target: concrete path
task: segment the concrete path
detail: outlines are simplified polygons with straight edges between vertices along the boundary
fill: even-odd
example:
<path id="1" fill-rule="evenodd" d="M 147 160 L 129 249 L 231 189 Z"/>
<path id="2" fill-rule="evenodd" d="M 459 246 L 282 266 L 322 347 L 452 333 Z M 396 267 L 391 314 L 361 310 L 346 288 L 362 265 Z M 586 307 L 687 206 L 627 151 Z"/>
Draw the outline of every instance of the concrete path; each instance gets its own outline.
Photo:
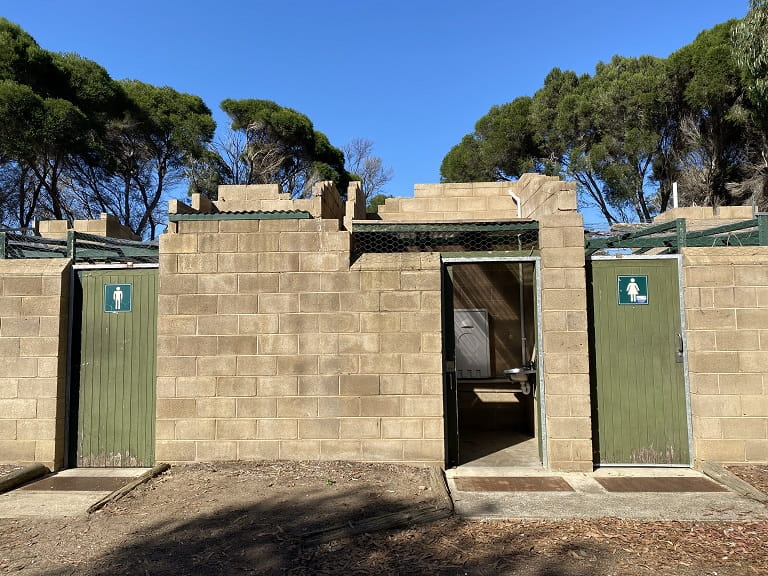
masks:
<path id="1" fill-rule="evenodd" d="M 754 500 L 740 495 L 726 487 L 716 492 L 619 492 L 607 490 L 600 482 L 602 478 L 657 478 L 656 484 L 663 485 L 666 478 L 694 478 L 693 483 L 705 484 L 709 478 L 697 471 L 688 469 L 653 469 L 643 468 L 601 469 L 592 473 L 558 473 L 535 469 L 512 469 L 469 467 L 462 467 L 445 471 L 457 516 L 474 519 L 537 519 L 560 520 L 587 518 L 615 517 L 642 520 L 717 521 L 768 520 L 768 507 Z M 526 491 L 461 491 L 457 485 L 471 484 L 470 478 L 485 478 L 487 485 L 490 478 L 528 476 Z M 542 489 L 557 484 L 557 478 L 563 479 L 572 490 L 532 490 L 529 484 L 536 484 L 538 478 L 546 478 L 540 482 Z"/>
<path id="2" fill-rule="evenodd" d="M 148 468 L 120 468 L 116 469 L 94 468 L 76 468 L 62 471 L 26 484 L 19 488 L 0 495 L 0 518 L 41 517 L 67 517 L 85 514 L 88 508 L 110 493 L 148 471 Z"/>

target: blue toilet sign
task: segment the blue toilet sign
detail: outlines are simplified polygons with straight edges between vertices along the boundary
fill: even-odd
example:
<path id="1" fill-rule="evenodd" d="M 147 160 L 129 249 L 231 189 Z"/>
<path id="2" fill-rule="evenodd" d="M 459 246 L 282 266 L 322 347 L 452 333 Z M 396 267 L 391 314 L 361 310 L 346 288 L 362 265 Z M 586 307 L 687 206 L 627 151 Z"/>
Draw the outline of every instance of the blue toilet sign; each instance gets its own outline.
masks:
<path id="1" fill-rule="evenodd" d="M 647 305 L 649 302 L 648 289 L 648 279 L 647 275 L 617 275 L 618 305 Z"/>
<path id="2" fill-rule="evenodd" d="M 132 311 L 132 284 L 105 284 L 104 289 L 104 302 L 103 311 L 109 313 L 127 313 Z"/>

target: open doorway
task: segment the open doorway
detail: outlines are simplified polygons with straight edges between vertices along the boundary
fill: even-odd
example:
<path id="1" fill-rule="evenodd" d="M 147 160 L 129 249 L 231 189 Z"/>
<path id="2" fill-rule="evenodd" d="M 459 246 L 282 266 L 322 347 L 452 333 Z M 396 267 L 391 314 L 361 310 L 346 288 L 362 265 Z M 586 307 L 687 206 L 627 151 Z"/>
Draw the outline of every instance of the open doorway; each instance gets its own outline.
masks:
<path id="1" fill-rule="evenodd" d="M 540 467 L 542 462 L 536 363 L 538 323 L 536 292 L 536 262 L 529 261 L 488 261 L 451 263 L 446 266 L 444 286 L 444 323 L 447 364 L 455 370 L 448 379 L 446 413 L 448 419 L 456 418 L 453 426 L 447 426 L 449 465 L 504 467 Z"/>

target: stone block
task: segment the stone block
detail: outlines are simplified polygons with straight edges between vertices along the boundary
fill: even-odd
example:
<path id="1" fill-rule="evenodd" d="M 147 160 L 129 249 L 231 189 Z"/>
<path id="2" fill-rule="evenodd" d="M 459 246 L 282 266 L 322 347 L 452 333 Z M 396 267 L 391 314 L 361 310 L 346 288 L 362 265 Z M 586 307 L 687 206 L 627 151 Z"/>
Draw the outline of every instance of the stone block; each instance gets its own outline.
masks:
<path id="1" fill-rule="evenodd" d="M 157 398 L 156 403 L 156 415 L 158 419 L 169 419 L 192 418 L 197 416 L 195 399 Z"/>
<path id="2" fill-rule="evenodd" d="M 238 356 L 237 361 L 236 376 L 273 376 L 277 374 L 277 357 L 273 356 Z"/>
<path id="3" fill-rule="evenodd" d="M 231 376 L 229 377 L 219 377 L 215 379 L 215 395 L 222 397 L 251 397 L 257 395 L 257 378 L 250 376 L 246 377 L 238 376 Z"/>
<path id="4" fill-rule="evenodd" d="M 440 440 L 431 440 L 423 439 L 421 440 L 404 440 L 403 445 L 403 457 L 405 461 L 429 463 L 438 463 L 443 464 L 445 460 L 444 446 L 444 442 Z"/>
<path id="5" fill-rule="evenodd" d="M 203 315 L 197 316 L 197 333 L 201 335 L 236 335 L 238 332 L 238 316 L 234 314 L 218 314 L 216 315 Z"/>
<path id="6" fill-rule="evenodd" d="M 323 334 L 299 334 L 299 354 L 329 354 L 334 355 L 339 353 L 339 341 L 340 335 L 327 333 Z"/>
<path id="7" fill-rule="evenodd" d="M 422 419 L 386 418 L 381 418 L 381 437 L 386 439 L 390 438 L 395 439 L 417 439 L 422 438 L 423 432 Z M 436 436 L 428 436 L 431 438 L 436 438 Z"/>
<path id="8" fill-rule="evenodd" d="M 369 291 L 370 292 L 354 293 L 344 293 L 340 295 L 341 299 L 344 304 L 345 309 L 354 312 L 371 312 L 380 311 L 379 296 L 379 292 Z"/>
<path id="9" fill-rule="evenodd" d="M 360 374 L 371 374 L 375 375 L 401 373 L 401 354 L 388 354 L 380 353 L 378 354 L 366 355 L 360 356 Z"/>
<path id="10" fill-rule="evenodd" d="M 26 387 L 20 393 L 19 384 L 19 380 L 16 378 L 0 378 L 0 398 L 15 398 L 19 397 L 34 398 L 37 396 L 36 392 L 38 391 L 39 387 L 35 385 L 36 380 L 32 380 L 22 379 L 22 385 Z"/>
<path id="11" fill-rule="evenodd" d="M 180 274 L 205 274 L 218 272 L 218 258 L 216 254 L 199 254 L 179 254 L 177 257 L 177 272 Z"/>
<path id="12" fill-rule="evenodd" d="M 317 440 L 303 439 L 301 440 L 285 440 L 280 442 L 280 459 L 297 460 L 316 460 L 320 458 L 322 440 Z"/>
<path id="13" fill-rule="evenodd" d="M 719 375 L 719 391 L 723 394 L 735 394 L 758 395 L 763 393 L 763 373 L 752 373 L 750 374 L 723 374 Z"/>
<path id="14" fill-rule="evenodd" d="M 263 252 L 257 254 L 258 260 L 258 271 L 263 272 L 274 272 L 278 273 L 291 272 L 298 272 L 300 269 L 299 254 L 290 252 Z"/>
<path id="15" fill-rule="evenodd" d="M 238 252 L 238 235 L 233 233 L 219 233 L 205 233 L 197 235 L 198 245 L 198 251 L 201 253 L 213 253 Z"/>
<path id="16" fill-rule="evenodd" d="M 243 294 L 241 295 L 219 295 L 217 303 L 217 313 L 221 315 L 231 314 L 232 315 L 242 315 L 255 314 L 261 312 L 260 298 L 264 295 L 254 294 Z"/>
<path id="17" fill-rule="evenodd" d="M 752 286 L 763 287 L 768 286 L 768 267 L 763 264 L 758 264 L 746 266 L 742 265 L 733 267 L 733 279 L 736 286 Z M 721 268 L 727 269 L 725 266 Z"/>
<path id="18" fill-rule="evenodd" d="M 217 440 L 211 441 L 196 441 L 196 461 L 220 461 L 235 460 L 237 456 L 237 443 L 232 441 Z"/>
<path id="19" fill-rule="evenodd" d="M 548 350 L 557 351 L 557 353 L 566 353 L 570 354 L 587 353 L 587 332 L 544 332 L 544 349 Z"/>
<path id="20" fill-rule="evenodd" d="M 285 293 L 296 292 L 302 293 L 303 292 L 320 292 L 321 288 L 321 280 L 322 274 L 315 272 L 287 272 L 279 275 L 279 292 Z"/>
<path id="21" fill-rule="evenodd" d="M 375 395 L 379 394 L 379 376 L 372 374 L 342 374 L 339 379 L 340 392 L 341 396 L 362 396 Z"/>
<path id="22" fill-rule="evenodd" d="M 253 419 L 220 419 L 216 421 L 216 440 L 253 440 L 258 438 L 257 429 L 257 420 Z"/>
<path id="23" fill-rule="evenodd" d="M 302 396 L 335 396 L 339 395 L 340 387 L 338 375 L 311 375 L 307 376 L 298 376 L 298 393 Z"/>
<path id="24" fill-rule="evenodd" d="M 243 398 L 236 398 L 236 418 L 261 418 L 263 419 L 275 418 L 277 414 L 277 400 L 272 398 L 241 397 Z"/>
<path id="25" fill-rule="evenodd" d="M 238 321 L 238 333 L 242 335 L 267 334 L 277 333 L 279 326 L 279 314 L 261 314 L 252 314 L 239 316 Z"/>
<path id="26" fill-rule="evenodd" d="M 362 442 L 362 450 L 363 458 L 367 461 L 392 462 L 402 462 L 404 453 L 403 448 L 404 441 L 399 439 L 364 439 Z"/>
<path id="27" fill-rule="evenodd" d="M 734 330 L 737 326 L 737 313 L 739 312 L 732 309 L 722 309 L 700 309 L 688 310 L 686 316 L 687 330 Z"/>
<path id="28" fill-rule="evenodd" d="M 301 253 L 299 269 L 305 272 L 334 272 L 349 269 L 349 258 L 347 254 L 341 253 L 331 252 L 329 253 L 321 253 L 317 254 L 309 253 Z"/>
<path id="29" fill-rule="evenodd" d="M 415 332 L 419 333 L 432 332 L 437 332 L 441 331 L 441 317 L 439 312 L 414 312 L 401 315 L 401 332 Z"/>
<path id="30" fill-rule="evenodd" d="M 415 291 L 395 291 L 391 292 L 382 292 L 380 296 L 380 311 L 419 311 L 421 307 L 420 304 L 420 293 Z"/>
<path id="31" fill-rule="evenodd" d="M 212 356 L 216 354 L 217 348 L 217 336 L 180 335 L 175 340 L 177 348 L 171 355 L 196 356 Z M 173 337 L 162 336 L 158 338 L 175 338 Z"/>
<path id="32" fill-rule="evenodd" d="M 252 355 L 257 352 L 257 337 L 254 335 L 234 335 L 230 336 L 216 336 L 217 344 L 215 348 L 219 356 Z"/>
<path id="33" fill-rule="evenodd" d="M 250 294 L 278 292 L 279 288 L 279 281 L 280 275 L 276 273 L 242 273 L 237 275 L 237 292 L 241 294 Z"/>
<path id="34" fill-rule="evenodd" d="M 340 420 L 339 429 L 339 437 L 345 439 L 355 439 L 380 438 L 380 418 L 345 418 Z"/>
<path id="35" fill-rule="evenodd" d="M 258 434 L 260 439 L 296 439 L 298 436 L 298 421 L 295 419 L 263 419 L 258 421 Z"/>
<path id="36" fill-rule="evenodd" d="M 733 417 L 742 416 L 742 404 L 741 397 L 734 395 L 725 395 L 711 396 L 693 395 L 691 398 L 691 408 L 692 416 L 697 417 Z M 743 406 L 749 406 L 746 401 Z M 744 415 L 754 415 L 745 413 Z"/>
<path id="37" fill-rule="evenodd" d="M 195 376 L 193 377 L 179 377 L 175 379 L 175 396 L 181 398 L 212 397 L 216 395 L 216 387 L 217 385 L 216 378 L 212 376 Z"/>
<path id="38" fill-rule="evenodd" d="M 734 462 L 744 462 L 746 457 L 745 444 L 745 440 L 721 439 L 697 439 L 694 443 L 694 451 L 697 460 L 707 461 L 708 460 L 725 463 Z"/>
<path id="39" fill-rule="evenodd" d="M 182 356 L 164 357 L 162 356 L 157 358 L 156 376 L 161 377 L 195 376 L 197 367 L 196 361 L 196 357 L 190 356 Z"/>
<path id="40" fill-rule="evenodd" d="M 764 463 L 768 461 L 768 440 L 746 440 L 745 445 L 745 462 Z"/>
<path id="41" fill-rule="evenodd" d="M 8 440 L 0 439 L 0 463 L 6 463 L 17 464 L 32 463 L 36 461 L 35 454 L 36 441 L 26 441 Z"/>
<path id="42" fill-rule="evenodd" d="M 338 342 L 339 348 L 339 352 L 343 354 L 361 354 L 378 353 L 380 350 L 380 338 L 379 334 L 371 333 L 359 333 L 355 334 L 340 334 Z"/>
<path id="43" fill-rule="evenodd" d="M 279 460 L 279 442 L 275 441 L 268 441 L 261 440 L 257 441 L 237 441 L 237 456 L 238 460 Z"/>
<path id="44" fill-rule="evenodd" d="M 259 354 L 298 354 L 298 336 L 294 334 L 264 334 L 258 336 L 258 350 Z"/>
<path id="45" fill-rule="evenodd" d="M 729 266 L 684 266 L 684 279 L 686 287 L 711 287 L 716 286 L 721 287 L 734 285 L 734 275 L 733 268 Z"/>
<path id="46" fill-rule="evenodd" d="M 0 325 L 0 337 L 35 337 L 39 335 L 40 329 L 40 320 L 39 316 L 19 316 L 21 317 L 2 318 Z"/>
<path id="47" fill-rule="evenodd" d="M 318 374 L 319 365 L 318 356 L 312 355 L 303 355 L 299 356 L 277 356 L 278 368 L 278 374 L 285 375 L 307 375 Z"/>
<path id="48" fill-rule="evenodd" d="M 744 395 L 740 397 L 741 401 L 741 411 L 735 414 L 746 417 L 768 417 L 768 396 L 764 395 Z M 733 415 L 732 410 L 729 410 L 729 412 L 723 415 L 731 416 Z"/>
<path id="49" fill-rule="evenodd" d="M 422 393 L 422 382 L 419 374 L 382 374 L 380 377 L 380 393 L 387 395 L 413 395 Z"/>
<path id="50" fill-rule="evenodd" d="M 690 352 L 710 352 L 717 351 L 717 339 L 716 341 L 717 332 L 713 330 L 695 330 L 686 332 L 686 340 L 687 350 Z"/>
<path id="51" fill-rule="evenodd" d="M 216 437 L 216 421 L 212 419 L 191 419 L 187 420 L 175 420 L 174 437 L 177 440 L 214 440 Z"/>
<path id="52" fill-rule="evenodd" d="M 32 440 L 36 441 L 47 440 L 56 440 L 56 420 L 52 418 L 43 419 L 41 418 L 33 419 L 19 419 L 16 423 L 16 428 L 17 440 L 22 441 L 27 441 Z"/>
<path id="53" fill-rule="evenodd" d="M 362 459 L 362 453 L 361 442 L 358 440 L 320 440 L 321 447 L 320 458 L 323 460 L 335 460 L 358 461 Z"/>
<path id="54" fill-rule="evenodd" d="M 401 399 L 402 416 L 406 417 L 438 417 L 443 415 L 443 399 L 439 396 L 428 396 L 406 396 Z"/>
<path id="55" fill-rule="evenodd" d="M 43 296 L 43 280 L 42 276 L 17 276 L 5 275 L 2 279 L 2 294 L 5 296 Z"/>
<path id="56" fill-rule="evenodd" d="M 361 290 L 375 290 L 382 291 L 384 290 L 397 291 L 401 289 L 400 283 L 401 275 L 400 271 L 381 270 L 361 271 Z"/>
<path id="57" fill-rule="evenodd" d="M 417 353 L 421 352 L 421 334 L 417 333 L 382 333 L 380 336 L 380 350 L 384 353 L 404 353 L 408 352 Z M 365 350 L 366 353 L 373 350 Z"/>
<path id="58" fill-rule="evenodd" d="M 179 441 L 157 440 L 155 448 L 155 456 L 157 461 L 166 462 L 193 462 L 195 459 L 195 441 Z"/>
<path id="59" fill-rule="evenodd" d="M 336 293 L 321 293 L 302 293 L 299 297 L 299 307 L 301 312 L 310 313 L 321 313 L 338 312 L 340 309 L 340 294 Z"/>
<path id="60" fill-rule="evenodd" d="M 438 353 L 421 353 L 417 354 L 402 354 L 401 359 L 401 371 L 404 373 L 442 374 L 442 354 Z"/>
<path id="61" fill-rule="evenodd" d="M 196 416 L 202 418 L 231 418 L 236 416 L 236 402 L 234 398 L 200 398 L 195 400 L 196 406 Z"/>
<path id="62" fill-rule="evenodd" d="M 321 417 L 356 417 L 361 415 L 360 397 L 320 397 L 318 400 L 318 415 Z"/>
<path id="63" fill-rule="evenodd" d="M 359 372 L 359 355 L 339 355 L 329 356 L 321 355 L 319 358 L 319 374 L 354 374 Z"/>
<path id="64" fill-rule="evenodd" d="M 360 328 L 360 314 L 352 312 L 338 312 L 340 313 L 319 314 L 319 331 L 322 333 L 336 333 L 340 334 L 344 333 L 359 332 Z"/>
<path id="65" fill-rule="evenodd" d="M 738 328 L 739 330 L 748 329 L 764 329 L 768 324 L 768 308 L 762 308 L 760 309 L 741 309 L 735 310 L 735 325 L 727 326 Z"/>
<path id="66" fill-rule="evenodd" d="M 191 335 L 196 334 L 197 326 L 197 316 L 169 315 L 159 315 L 157 321 L 157 331 L 158 335 Z"/>
<path id="67" fill-rule="evenodd" d="M 397 396 L 363 396 L 360 400 L 361 416 L 378 417 L 396 417 L 401 415 L 401 397 Z"/>
<path id="68" fill-rule="evenodd" d="M 340 420 L 337 418 L 313 418 L 311 419 L 302 419 L 298 421 L 298 434 L 300 439 L 331 439 L 340 437 Z"/>
<path id="69" fill-rule="evenodd" d="M 768 439 L 768 432 L 767 419 L 763 417 L 751 418 L 743 418 L 725 418 L 721 420 L 722 436 L 725 439 Z"/>
<path id="70" fill-rule="evenodd" d="M 308 333 L 317 334 L 319 331 L 319 315 L 312 313 L 288 313 L 280 315 L 279 321 L 279 332 L 285 334 L 303 334 Z"/>
<path id="71" fill-rule="evenodd" d="M 547 417 L 547 424 L 548 436 L 553 439 L 587 439 L 591 438 L 591 422 L 590 418 L 578 417 L 580 418 L 573 417 L 563 418 Z"/>
<path id="72" fill-rule="evenodd" d="M 301 397 L 279 397 L 277 400 L 277 414 L 279 418 L 313 418 L 318 416 L 318 402 L 317 398 Z"/>
<path id="73" fill-rule="evenodd" d="M 236 294 L 238 291 L 238 275 L 234 273 L 230 272 L 228 273 L 204 274 L 198 274 L 198 294 L 208 294 L 212 295 L 221 294 Z M 182 313 L 193 313 L 186 310 Z"/>
<path id="74" fill-rule="evenodd" d="M 689 372 L 700 373 L 716 373 L 737 372 L 739 365 L 739 352 L 697 352 L 689 351 L 688 355 L 689 367 Z"/>
<path id="75" fill-rule="evenodd" d="M 270 294 L 264 293 L 259 295 L 259 312 L 263 314 L 276 314 L 292 312 L 299 312 L 299 298 L 298 294 Z"/>
<path id="76" fill-rule="evenodd" d="M 196 360 L 197 366 L 197 375 L 202 376 L 234 376 L 237 372 L 237 358 L 233 356 L 220 356 L 202 357 L 198 356 Z"/>
<path id="77" fill-rule="evenodd" d="M 265 252 L 279 252 L 280 233 L 256 232 L 238 233 L 237 248 L 238 253 L 253 254 Z"/>

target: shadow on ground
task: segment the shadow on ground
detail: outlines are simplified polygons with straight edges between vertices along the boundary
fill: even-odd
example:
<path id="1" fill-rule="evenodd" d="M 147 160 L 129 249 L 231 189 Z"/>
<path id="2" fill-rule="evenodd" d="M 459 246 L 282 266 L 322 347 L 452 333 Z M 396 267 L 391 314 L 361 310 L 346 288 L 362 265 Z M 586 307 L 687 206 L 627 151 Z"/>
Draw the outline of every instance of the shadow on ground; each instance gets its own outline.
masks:
<path id="1" fill-rule="evenodd" d="M 338 525 L 353 526 L 361 519 L 360 508 L 347 505 L 356 495 L 344 490 L 335 495 L 302 494 L 301 505 L 279 500 L 199 514 L 190 509 L 188 518 L 143 523 L 126 533 L 124 542 L 91 557 L 86 564 L 79 564 L 74 571 L 62 564 L 36 573 L 49 575 L 74 573 L 89 576 L 98 574 L 163 575 L 278 574 L 296 575 L 311 574 L 399 574 L 482 575 L 519 574 L 533 576 L 582 576 L 606 573 L 605 552 L 591 545 L 586 550 L 565 542 L 547 550 L 539 550 L 538 540 L 545 537 L 546 526 L 532 527 L 541 533 L 522 533 L 512 525 L 507 531 L 489 530 L 488 524 L 463 522 L 452 518 L 403 529 L 363 534 L 310 547 L 302 544 L 302 536 Z M 86 538 L 96 538 L 113 524 L 131 519 L 108 510 L 93 518 Z M 397 502 L 368 497 L 364 515 L 402 510 Z"/>

